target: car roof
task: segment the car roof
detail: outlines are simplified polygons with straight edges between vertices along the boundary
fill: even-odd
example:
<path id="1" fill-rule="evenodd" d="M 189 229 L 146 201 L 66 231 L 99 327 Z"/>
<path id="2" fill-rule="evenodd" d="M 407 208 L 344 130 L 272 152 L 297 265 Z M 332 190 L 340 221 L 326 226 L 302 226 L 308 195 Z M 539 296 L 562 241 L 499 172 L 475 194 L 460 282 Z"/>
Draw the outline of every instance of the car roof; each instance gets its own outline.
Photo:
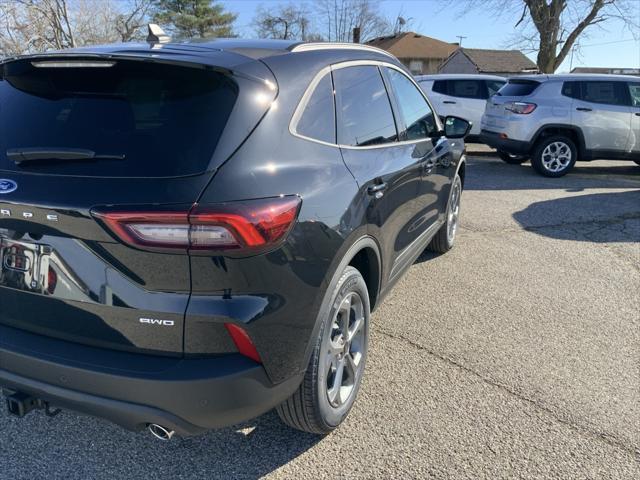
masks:
<path id="1" fill-rule="evenodd" d="M 468 79 L 493 80 L 504 81 L 508 80 L 504 77 L 494 75 L 482 74 L 431 74 L 429 75 L 421 75 L 415 76 L 416 81 L 421 81 L 450 80 L 461 79 L 459 80 Z"/>
<path id="2" fill-rule="evenodd" d="M 253 39 L 217 38 L 215 39 L 198 39 L 175 42 L 171 41 L 164 43 L 156 42 L 120 43 L 90 46 L 54 51 L 32 55 L 5 58 L 2 63 L 18 58 L 24 58 L 46 56 L 98 55 L 102 56 L 115 55 L 147 55 L 152 57 L 179 56 L 184 60 L 205 64 L 211 64 L 208 60 L 217 52 L 231 52 L 255 60 L 266 58 L 277 55 L 300 53 L 314 51 L 335 52 L 337 56 L 343 57 L 346 51 L 373 53 L 396 59 L 390 53 L 372 46 L 349 43 L 317 42 L 303 42 L 287 40 L 267 39 L 251 40 Z"/>
<path id="3" fill-rule="evenodd" d="M 609 80 L 622 81 L 640 81 L 640 76 L 605 74 L 583 74 L 575 73 L 573 74 L 549 74 L 527 75 L 522 75 L 511 77 L 508 80 L 530 80 L 539 82 L 556 81 L 572 81 L 580 80 L 605 81 Z"/>
<path id="4" fill-rule="evenodd" d="M 78 58 L 100 58 L 151 59 L 159 61 L 197 64 L 231 70 L 244 71 L 254 76 L 266 79 L 271 75 L 267 72 L 255 73 L 266 67 L 259 62 L 275 56 L 296 55 L 300 61 L 308 55 L 312 56 L 314 52 L 320 52 L 323 61 L 328 64 L 351 59 L 368 59 L 385 60 L 399 63 L 395 57 L 386 51 L 367 45 L 348 43 L 334 43 L 326 42 L 308 43 L 296 41 L 264 39 L 260 40 L 215 38 L 217 39 L 157 42 L 121 43 L 91 46 L 4 58 L 0 65 L 20 59 L 45 59 L 53 57 Z"/>

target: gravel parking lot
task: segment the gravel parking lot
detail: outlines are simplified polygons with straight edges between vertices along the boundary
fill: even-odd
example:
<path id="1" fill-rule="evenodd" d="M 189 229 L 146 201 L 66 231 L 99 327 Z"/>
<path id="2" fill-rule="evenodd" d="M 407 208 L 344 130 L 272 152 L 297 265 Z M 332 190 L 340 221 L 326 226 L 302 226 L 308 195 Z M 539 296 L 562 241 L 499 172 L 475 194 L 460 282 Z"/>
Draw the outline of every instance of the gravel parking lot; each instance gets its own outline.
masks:
<path id="1" fill-rule="evenodd" d="M 102 421 L 65 412 L 53 420 L 38 412 L 20 421 L 0 412 L 0 478 L 254 478 L 264 476 L 283 478 L 585 478 L 640 479 L 640 168 L 631 162 L 596 162 L 581 164 L 567 177 L 552 180 L 535 175 L 529 165 L 509 166 L 492 157 L 470 158 L 463 204 L 462 227 L 456 248 L 445 256 L 426 255 L 414 265 L 375 314 L 370 359 L 359 400 L 344 427 L 323 439 L 287 430 L 272 412 L 248 424 L 194 438 L 163 443 L 153 440 L 149 434 L 132 434 Z"/>

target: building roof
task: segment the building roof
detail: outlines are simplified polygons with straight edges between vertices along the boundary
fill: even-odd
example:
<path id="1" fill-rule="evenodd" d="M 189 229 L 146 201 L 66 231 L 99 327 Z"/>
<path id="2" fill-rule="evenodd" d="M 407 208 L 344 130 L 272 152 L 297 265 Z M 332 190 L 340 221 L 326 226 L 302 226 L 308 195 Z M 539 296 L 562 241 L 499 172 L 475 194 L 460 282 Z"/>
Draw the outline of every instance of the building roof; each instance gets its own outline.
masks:
<path id="1" fill-rule="evenodd" d="M 604 81 L 608 80 L 629 81 L 630 79 L 634 81 L 639 80 L 640 82 L 640 76 L 621 75 L 611 74 L 582 74 L 571 73 L 567 74 L 546 74 L 524 75 L 520 75 L 511 78 L 517 80 L 530 80 L 539 82 L 556 81 Z"/>
<path id="2" fill-rule="evenodd" d="M 597 67 L 576 67 L 571 70 L 571 73 L 578 74 L 612 74 L 635 75 L 640 75 L 640 68 L 619 68 Z"/>
<path id="3" fill-rule="evenodd" d="M 479 72 L 506 73 L 512 73 L 525 71 L 538 70 L 535 63 L 518 50 L 493 50 L 481 49 L 459 48 L 444 62 L 442 66 L 446 64 L 455 53 L 460 52 L 466 56 L 478 69 Z"/>
<path id="4" fill-rule="evenodd" d="M 413 32 L 405 32 L 389 36 L 377 37 L 365 43 L 368 45 L 377 47 L 389 52 L 399 58 L 430 58 L 445 59 L 458 48 L 458 45 L 441 41 L 436 39 Z"/>

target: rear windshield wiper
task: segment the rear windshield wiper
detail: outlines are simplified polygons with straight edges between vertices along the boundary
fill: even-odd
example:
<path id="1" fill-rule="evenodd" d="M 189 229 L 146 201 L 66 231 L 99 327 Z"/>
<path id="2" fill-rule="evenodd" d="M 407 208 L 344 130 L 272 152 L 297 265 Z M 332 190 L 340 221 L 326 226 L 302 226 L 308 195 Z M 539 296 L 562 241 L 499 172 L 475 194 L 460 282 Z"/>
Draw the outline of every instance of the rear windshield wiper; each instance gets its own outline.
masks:
<path id="1" fill-rule="evenodd" d="M 125 154 L 98 154 L 92 150 L 68 148 L 15 148 L 6 150 L 7 157 L 18 165 L 25 163 L 36 161 L 50 160 L 57 161 L 73 161 L 96 160 L 125 160 Z"/>

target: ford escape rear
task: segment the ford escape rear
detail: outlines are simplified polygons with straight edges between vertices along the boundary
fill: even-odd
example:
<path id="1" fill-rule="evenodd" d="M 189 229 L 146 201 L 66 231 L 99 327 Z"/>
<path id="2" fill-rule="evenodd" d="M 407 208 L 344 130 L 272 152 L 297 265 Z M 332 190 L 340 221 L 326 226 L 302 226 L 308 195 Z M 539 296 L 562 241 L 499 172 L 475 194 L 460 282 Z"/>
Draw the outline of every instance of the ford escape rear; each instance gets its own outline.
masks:
<path id="1" fill-rule="evenodd" d="M 206 43 L 106 46 L 4 60 L 0 67 L 0 381 L 12 414 L 23 415 L 36 408 L 66 408 L 108 419 L 134 431 L 149 426 L 157 436 L 190 435 L 247 420 L 275 407 L 288 425 L 315 433 L 327 433 L 342 422 L 355 400 L 366 361 L 370 312 L 426 246 L 443 253 L 454 245 L 465 169 L 462 138 L 468 131 L 468 123 L 450 116 L 443 125 L 413 80 L 395 58 L 374 49 L 266 41 L 219 40 Z"/>

